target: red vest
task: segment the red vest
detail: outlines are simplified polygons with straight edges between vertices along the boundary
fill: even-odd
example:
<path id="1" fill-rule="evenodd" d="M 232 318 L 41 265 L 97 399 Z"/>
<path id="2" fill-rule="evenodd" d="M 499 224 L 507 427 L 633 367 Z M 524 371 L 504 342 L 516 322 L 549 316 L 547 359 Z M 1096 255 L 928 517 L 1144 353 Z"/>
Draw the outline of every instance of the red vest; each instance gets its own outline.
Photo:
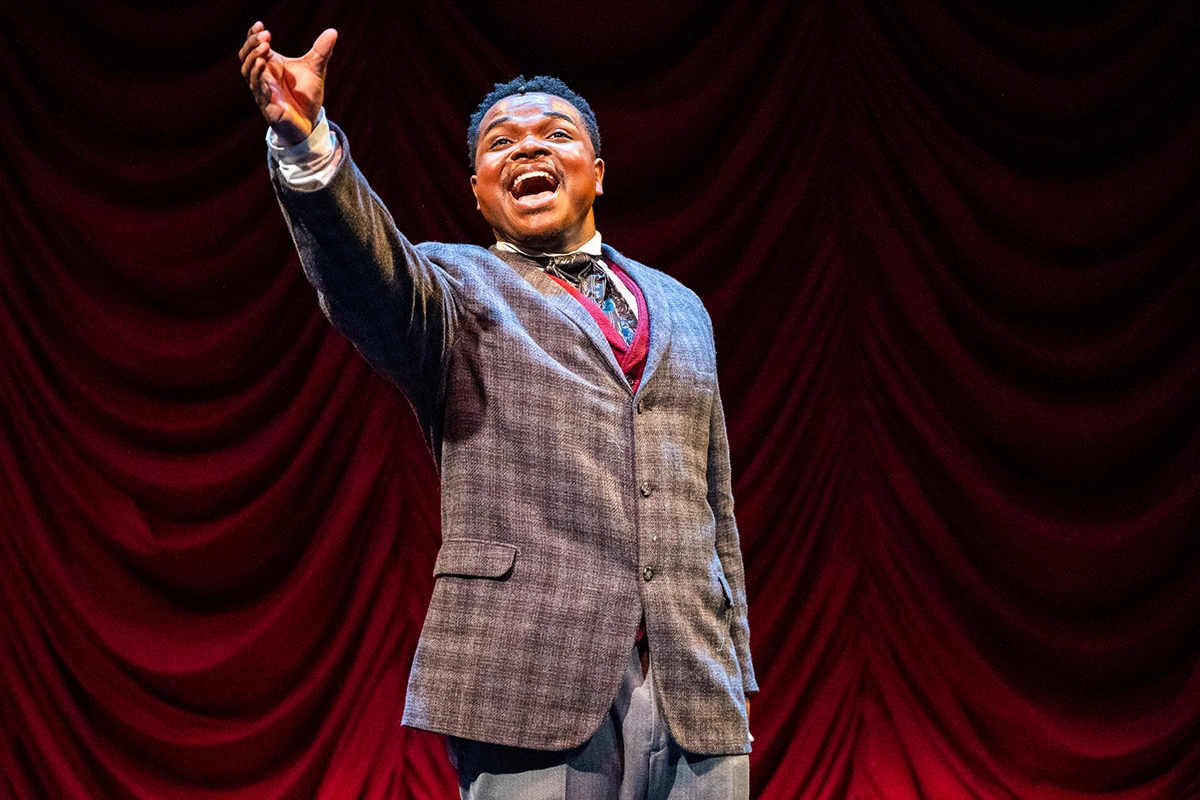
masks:
<path id="1" fill-rule="evenodd" d="M 605 261 L 606 265 L 616 274 L 636 299 L 638 320 L 633 341 L 627 345 L 623 338 L 596 303 L 584 295 L 573 285 L 548 272 L 546 274 L 566 289 L 578 300 L 597 322 L 613 350 L 614 355 L 632 389 L 636 393 L 641 379 L 648 351 L 649 321 L 648 312 L 643 295 L 636 283 L 622 270 L 614 264 Z"/>

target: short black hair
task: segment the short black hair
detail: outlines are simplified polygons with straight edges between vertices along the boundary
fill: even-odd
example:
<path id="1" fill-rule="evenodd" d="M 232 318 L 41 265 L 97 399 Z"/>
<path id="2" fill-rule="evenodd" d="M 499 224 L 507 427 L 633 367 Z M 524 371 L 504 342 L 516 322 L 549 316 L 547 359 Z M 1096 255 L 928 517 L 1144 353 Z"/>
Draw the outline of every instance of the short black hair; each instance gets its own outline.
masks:
<path id="1" fill-rule="evenodd" d="M 475 158 L 482 119 L 495 104 L 508 97 L 530 93 L 542 93 L 558 97 L 572 105 L 579 113 L 592 145 L 594 153 L 598 157 L 600 153 L 600 136 L 595 115 L 587 101 L 568 87 L 562 80 L 551 76 L 536 76 L 529 80 L 522 75 L 502 84 L 495 84 L 494 88 L 483 100 L 470 118 L 467 139 L 469 164 L 473 174 L 475 166 Z"/>

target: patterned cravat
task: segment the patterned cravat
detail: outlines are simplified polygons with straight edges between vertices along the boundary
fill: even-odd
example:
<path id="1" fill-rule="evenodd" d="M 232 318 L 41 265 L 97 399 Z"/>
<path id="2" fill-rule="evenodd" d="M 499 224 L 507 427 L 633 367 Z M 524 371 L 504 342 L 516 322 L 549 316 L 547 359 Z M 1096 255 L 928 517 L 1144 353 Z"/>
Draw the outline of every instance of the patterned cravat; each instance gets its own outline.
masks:
<path id="1" fill-rule="evenodd" d="M 597 264 L 594 256 L 581 252 L 571 254 L 540 259 L 544 270 L 575 286 L 580 292 L 595 302 L 628 345 L 632 343 L 636 331 L 637 319 L 630 309 L 621 292 L 611 285 L 604 270 Z"/>

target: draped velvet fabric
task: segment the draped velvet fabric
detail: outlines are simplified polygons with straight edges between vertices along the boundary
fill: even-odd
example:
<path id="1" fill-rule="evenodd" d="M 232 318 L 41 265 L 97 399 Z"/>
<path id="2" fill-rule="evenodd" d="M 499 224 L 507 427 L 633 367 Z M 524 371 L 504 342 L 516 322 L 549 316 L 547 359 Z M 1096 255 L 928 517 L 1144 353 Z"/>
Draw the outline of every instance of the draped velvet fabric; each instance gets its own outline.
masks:
<path id="1" fill-rule="evenodd" d="M 558 73 L 595 106 L 608 173 L 596 217 L 606 242 L 677 277 L 700 293 L 714 318 L 747 574 L 755 661 L 763 691 L 753 699 L 752 793 L 759 798 L 1156 798 L 1200 795 L 1200 7 L 1194 2 L 634 2 L 319 2 L 157 4 L 95 0 L 0 5 L 0 797 L 426 798 L 454 796 L 454 778 L 439 738 L 398 726 L 407 670 L 431 586 L 439 535 L 437 473 L 406 402 L 325 322 L 303 277 L 267 180 L 262 123 L 233 57 L 252 21 L 264 18 L 280 51 L 299 56 L 324 27 L 338 27 L 326 109 L 348 133 L 360 165 L 411 239 L 489 242 L 469 191 L 464 121 L 494 80 Z"/>

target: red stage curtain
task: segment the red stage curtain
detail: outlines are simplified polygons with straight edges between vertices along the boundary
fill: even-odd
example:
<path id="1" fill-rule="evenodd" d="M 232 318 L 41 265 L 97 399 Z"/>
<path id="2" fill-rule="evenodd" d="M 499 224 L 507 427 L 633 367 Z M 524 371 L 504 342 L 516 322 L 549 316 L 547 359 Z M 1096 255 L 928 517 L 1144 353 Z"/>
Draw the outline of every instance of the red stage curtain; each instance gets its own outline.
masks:
<path id="1" fill-rule="evenodd" d="M 331 67 L 327 110 L 348 131 L 359 163 L 412 239 L 488 242 L 468 187 L 464 120 L 492 83 L 518 74 L 557 73 L 592 101 L 601 122 L 609 178 L 596 217 L 607 242 L 695 287 L 714 315 L 749 584 L 754 653 L 764 692 L 754 700 L 753 794 L 762 798 L 1156 798 L 1200 795 L 1200 5 L 1193 2 L 702 2 L 192 3 L 0 3 L 0 372 L 0 797 L 424 798 L 453 796 L 455 783 L 438 738 L 398 726 L 408 664 L 430 590 L 438 535 L 437 475 L 406 403 L 325 323 L 303 278 L 267 181 L 262 121 L 238 73 L 235 53 L 254 18 L 266 19 L 279 50 L 298 56 L 327 25 L 342 33 Z"/>

